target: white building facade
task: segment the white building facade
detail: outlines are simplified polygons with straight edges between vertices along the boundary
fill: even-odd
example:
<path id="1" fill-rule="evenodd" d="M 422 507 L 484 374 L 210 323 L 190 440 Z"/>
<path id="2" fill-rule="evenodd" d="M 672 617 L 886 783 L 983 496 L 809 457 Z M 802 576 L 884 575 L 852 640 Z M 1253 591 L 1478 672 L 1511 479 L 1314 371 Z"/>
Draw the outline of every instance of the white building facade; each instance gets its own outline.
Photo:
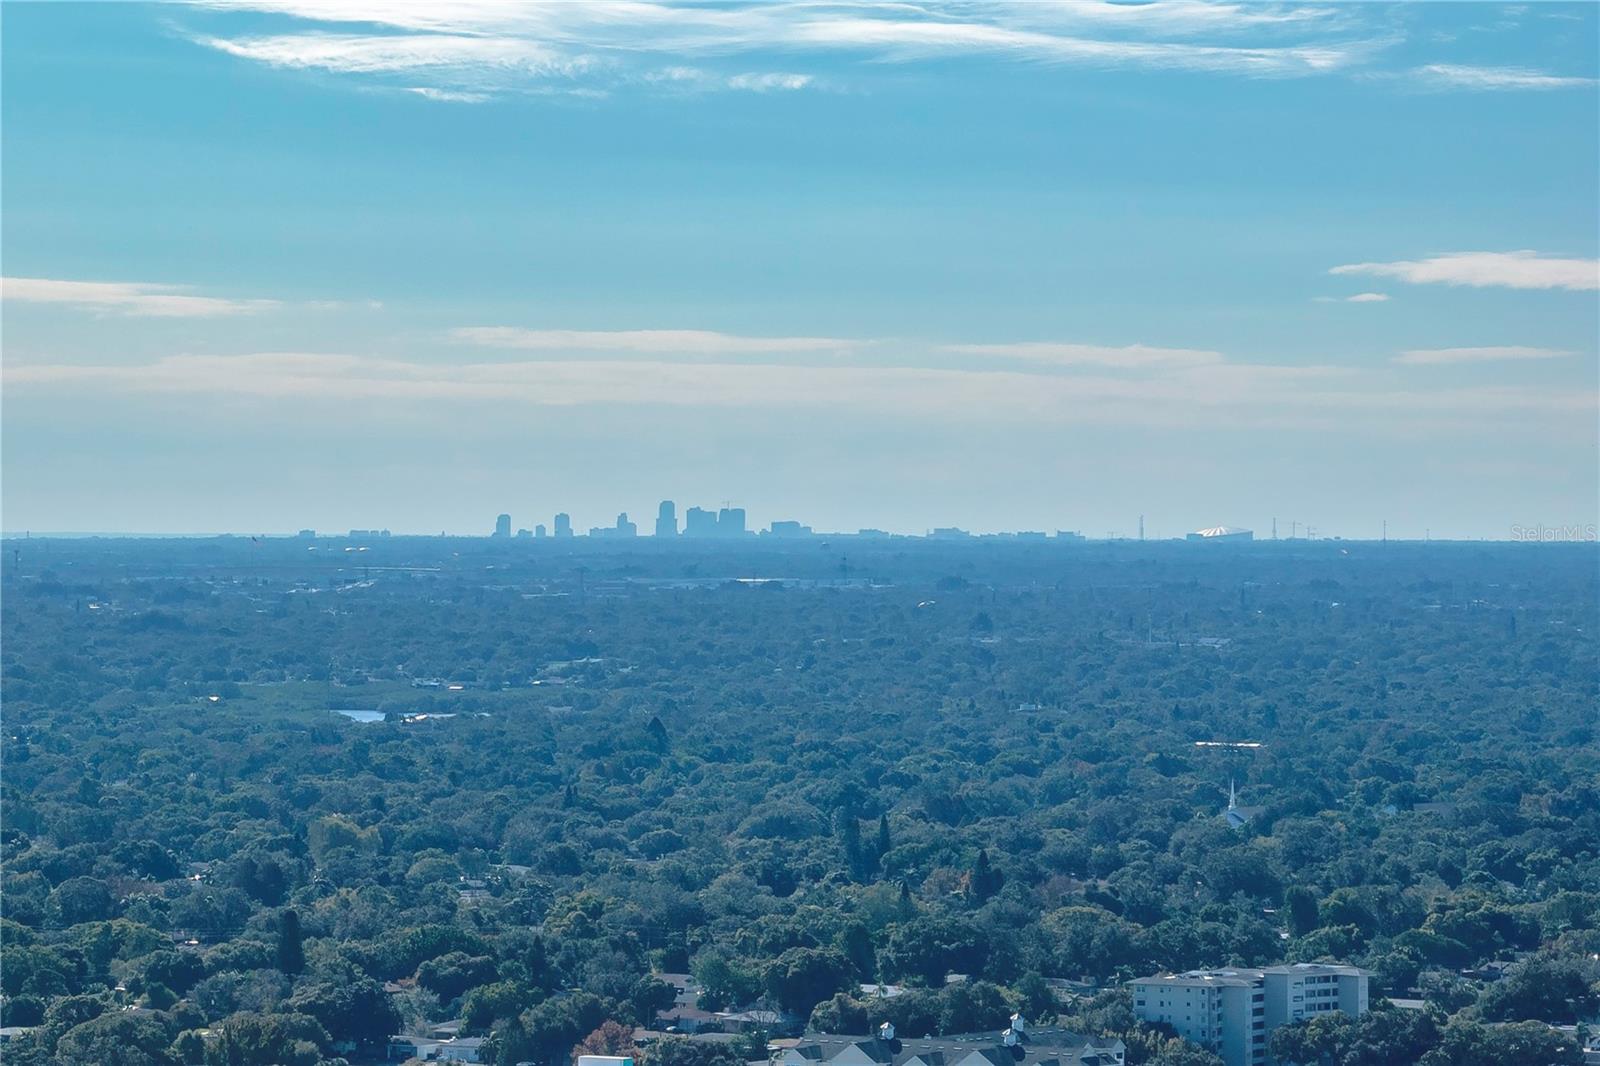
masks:
<path id="1" fill-rule="evenodd" d="M 1130 982 L 1136 1016 L 1147 1022 L 1168 1024 L 1183 1038 L 1216 1052 L 1228 1066 L 1274 1066 L 1266 1048 L 1271 1032 L 1280 1026 L 1336 1010 L 1358 1017 L 1368 1010 L 1368 974 L 1352 966 L 1336 964 L 1298 964 L 1257 969 L 1222 969 L 1143 977 Z"/>

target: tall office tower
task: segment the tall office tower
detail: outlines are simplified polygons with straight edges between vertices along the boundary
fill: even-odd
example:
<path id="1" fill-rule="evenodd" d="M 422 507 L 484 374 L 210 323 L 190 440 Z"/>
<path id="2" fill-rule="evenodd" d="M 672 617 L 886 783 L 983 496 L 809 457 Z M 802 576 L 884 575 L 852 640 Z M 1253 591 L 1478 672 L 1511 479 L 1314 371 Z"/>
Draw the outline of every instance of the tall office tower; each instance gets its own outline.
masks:
<path id="1" fill-rule="evenodd" d="M 664 500 L 660 504 L 655 525 L 655 536 L 659 538 L 666 537 L 676 537 L 678 532 L 674 501 Z"/>
<path id="2" fill-rule="evenodd" d="M 637 534 L 637 524 L 629 520 L 627 512 L 623 512 L 618 515 L 615 530 L 616 536 L 627 537 L 635 537 Z"/>
<path id="3" fill-rule="evenodd" d="M 554 536 L 557 538 L 569 538 L 573 536 L 570 515 L 563 512 L 556 515 L 554 521 Z"/>
<path id="4" fill-rule="evenodd" d="M 535 539 L 545 539 L 547 536 L 547 527 L 543 524 L 537 524 L 534 528 L 534 535 Z"/>
<path id="5" fill-rule="evenodd" d="M 511 518 L 509 514 L 500 514 L 496 520 L 493 536 L 499 538 L 505 538 L 511 536 Z"/>
<path id="6" fill-rule="evenodd" d="M 697 507 L 691 507 L 686 511 L 683 533 L 684 537 L 709 537 L 718 535 L 718 521 L 716 513 Z"/>
<path id="7" fill-rule="evenodd" d="M 718 535 L 726 537 L 742 537 L 745 533 L 745 510 L 741 508 L 724 508 L 718 513 L 717 528 Z"/>

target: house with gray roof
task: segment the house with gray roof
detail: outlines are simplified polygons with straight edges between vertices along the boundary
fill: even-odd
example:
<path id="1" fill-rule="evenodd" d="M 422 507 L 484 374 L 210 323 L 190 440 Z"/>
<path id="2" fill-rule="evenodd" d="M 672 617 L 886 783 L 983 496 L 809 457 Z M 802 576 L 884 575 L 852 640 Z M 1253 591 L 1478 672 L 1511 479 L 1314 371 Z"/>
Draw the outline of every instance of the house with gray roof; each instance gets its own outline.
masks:
<path id="1" fill-rule="evenodd" d="M 1017 1014 L 1010 1028 L 1002 1031 L 915 1038 L 899 1038 L 892 1024 L 884 1023 L 874 1035 L 844 1035 L 807 1033 L 796 1046 L 784 1052 L 780 1066 L 986 1066 L 1122 1066 L 1126 1049 L 1120 1039 L 1091 1037 L 1056 1028 L 1032 1028 Z"/>

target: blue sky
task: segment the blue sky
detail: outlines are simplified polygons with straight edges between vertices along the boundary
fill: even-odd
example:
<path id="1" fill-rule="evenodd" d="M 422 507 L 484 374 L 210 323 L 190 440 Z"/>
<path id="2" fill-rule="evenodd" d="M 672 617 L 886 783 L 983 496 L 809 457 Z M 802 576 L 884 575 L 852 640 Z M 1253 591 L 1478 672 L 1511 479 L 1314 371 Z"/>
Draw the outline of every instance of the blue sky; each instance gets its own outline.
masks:
<path id="1" fill-rule="evenodd" d="M 3 37 L 4 529 L 161 531 L 336 529 L 485 532 L 502 509 L 523 527 L 567 509 L 579 528 L 653 514 L 655 501 L 744 504 L 754 523 L 796 517 L 825 529 L 1056 528 L 1176 535 L 1198 526 L 1309 523 L 1326 535 L 1507 537 L 1512 526 L 1595 521 L 1600 209 L 1600 9 L 1590 4 L 1438 4 L 524 5 L 291 0 L 211 6 L 6 4 Z"/>

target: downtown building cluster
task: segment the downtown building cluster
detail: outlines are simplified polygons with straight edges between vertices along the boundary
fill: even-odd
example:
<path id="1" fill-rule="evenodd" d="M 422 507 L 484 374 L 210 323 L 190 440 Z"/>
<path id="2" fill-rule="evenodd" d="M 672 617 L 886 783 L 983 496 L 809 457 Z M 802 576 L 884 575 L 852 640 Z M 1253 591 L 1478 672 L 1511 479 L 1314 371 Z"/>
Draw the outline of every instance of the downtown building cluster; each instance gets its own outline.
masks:
<path id="1" fill-rule="evenodd" d="M 714 511 L 692 505 L 684 513 L 681 531 L 675 501 L 665 500 L 660 503 L 654 526 L 654 536 L 658 538 L 737 539 L 756 534 L 747 528 L 745 508 L 726 506 Z M 513 533 L 511 515 L 503 513 L 497 517 L 492 537 L 520 539 L 570 538 L 576 535 L 569 514 L 563 512 L 555 514 L 551 530 L 541 523 L 531 529 L 521 528 Z M 587 536 L 600 539 L 631 538 L 639 535 L 638 524 L 630 519 L 627 512 L 620 512 L 613 526 L 590 527 Z M 778 536 L 805 536 L 813 534 L 812 528 L 795 521 L 774 521 L 761 535 Z"/>
<path id="2" fill-rule="evenodd" d="M 801 538 L 817 535 L 811 526 L 795 520 L 774 520 L 763 530 L 748 528 L 746 510 L 741 507 L 725 506 L 715 510 L 692 506 L 684 512 L 680 529 L 676 502 L 664 499 L 659 506 L 652 534 L 659 539 L 688 538 L 706 540 L 736 540 L 754 536 L 782 538 Z M 513 529 L 510 513 L 498 514 L 491 539 L 566 539 L 578 536 L 568 512 L 556 513 L 551 527 L 540 523 L 528 528 Z M 957 527 L 937 527 L 924 534 L 928 539 L 945 540 L 993 539 L 1081 543 L 1089 539 L 1079 531 L 1057 531 L 1053 536 L 1041 531 L 1024 531 L 987 534 L 975 534 Z M 586 536 L 599 539 L 625 539 L 640 536 L 639 525 L 625 512 L 620 512 L 613 525 L 588 528 Z M 886 539 L 898 535 L 874 528 L 862 528 L 852 532 L 837 532 L 825 535 Z"/>

